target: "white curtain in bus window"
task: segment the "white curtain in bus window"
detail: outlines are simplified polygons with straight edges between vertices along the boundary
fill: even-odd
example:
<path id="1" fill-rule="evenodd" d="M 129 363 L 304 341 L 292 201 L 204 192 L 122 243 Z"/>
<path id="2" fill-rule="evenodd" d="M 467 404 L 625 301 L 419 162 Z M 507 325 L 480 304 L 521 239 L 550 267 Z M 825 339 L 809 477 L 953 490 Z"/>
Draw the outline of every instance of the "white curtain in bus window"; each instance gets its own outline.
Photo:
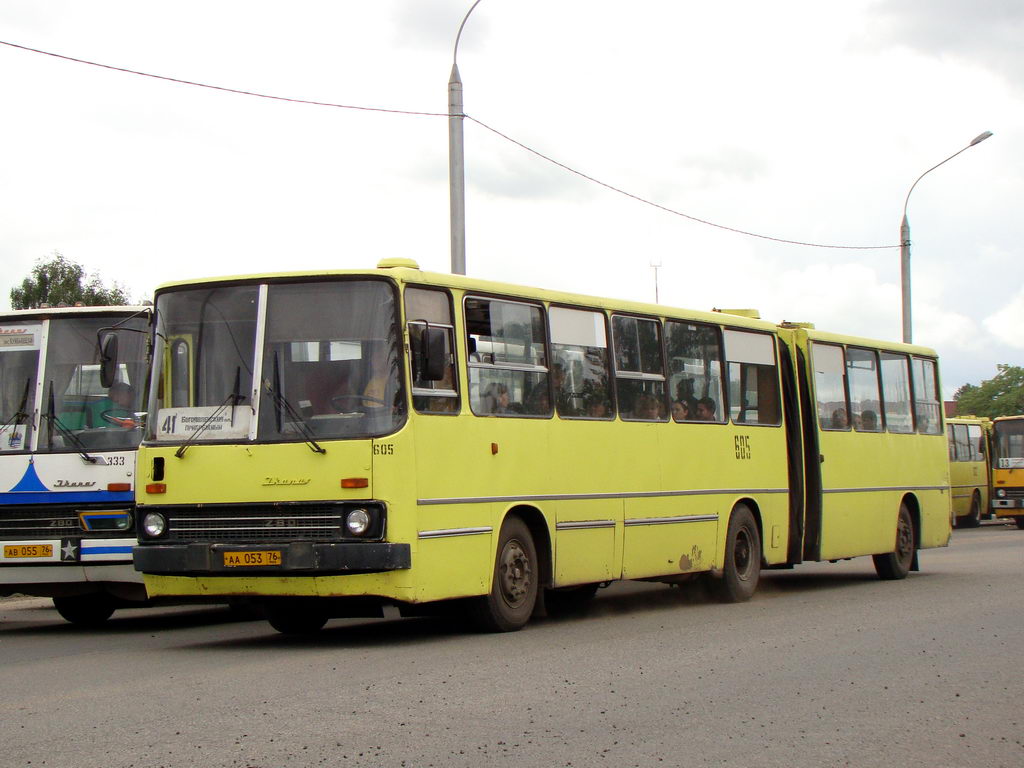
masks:
<path id="1" fill-rule="evenodd" d="M 469 392 L 471 409 L 479 415 L 514 416 L 549 416 L 552 410 L 548 384 L 548 375 L 545 341 L 544 313 L 541 307 L 523 303 L 470 297 L 465 300 L 466 331 L 469 348 Z"/>
<path id="2" fill-rule="evenodd" d="M 667 409 L 665 405 L 665 377 L 663 372 L 659 322 L 652 320 L 618 315 L 613 317 L 613 338 L 615 347 L 616 389 L 620 417 L 627 420 L 664 421 L 667 417 Z"/>
<path id="3" fill-rule="evenodd" d="M 454 337 L 450 299 L 446 291 L 415 288 L 407 288 L 405 294 L 405 307 L 413 364 L 414 378 L 412 391 L 414 408 L 420 413 L 454 414 L 458 412 L 459 406 L 455 368 Z M 422 344 L 423 334 L 428 325 L 433 329 L 439 328 L 444 330 L 446 367 L 444 378 L 439 381 L 428 381 L 420 375 L 422 364 Z"/>
<path id="4" fill-rule="evenodd" d="M 669 321 L 665 325 L 669 375 L 669 387 L 673 417 L 676 421 L 690 421 L 701 420 L 698 414 L 698 403 L 702 414 L 723 414 L 721 346 L 718 328 L 709 326 Z"/>
<path id="5" fill-rule="evenodd" d="M 881 417 L 880 380 L 876 352 L 872 350 L 848 347 L 846 353 L 847 378 L 849 387 L 852 423 L 857 431 L 876 432 L 882 429 Z"/>
<path id="6" fill-rule="evenodd" d="M 849 426 L 843 348 L 840 346 L 815 342 L 812 347 L 812 359 L 814 370 L 814 380 L 819 424 L 821 429 L 847 429 Z"/>
<path id="7" fill-rule="evenodd" d="M 767 334 L 726 329 L 724 333 L 725 354 L 728 367 L 730 415 L 734 422 L 773 425 L 780 424 L 779 384 L 773 337 Z"/>
<path id="8" fill-rule="evenodd" d="M 907 356 L 895 353 L 880 352 L 885 420 L 887 431 L 897 433 L 913 433 L 913 423 L 911 411 L 909 364 Z"/>
<path id="9" fill-rule="evenodd" d="M 914 407 L 918 432 L 928 434 L 941 434 L 940 406 L 936 376 L 936 366 L 934 361 L 915 357 L 913 359 Z"/>
<path id="10" fill-rule="evenodd" d="M 609 358 L 604 314 L 599 312 L 553 307 L 548 310 L 552 345 L 552 380 L 558 415 L 564 418 L 613 418 L 613 413 L 609 382 Z"/>
<path id="11" fill-rule="evenodd" d="M 968 435 L 968 445 L 970 453 L 969 461 L 985 461 L 985 456 L 983 447 L 984 443 L 982 433 L 982 429 L 980 425 L 967 425 Z"/>
<path id="12" fill-rule="evenodd" d="M 34 405 L 41 336 L 41 322 L 0 325 L 0 399 L 0 417 L 3 421 L 0 427 L 0 451 L 7 452 L 28 450 Z"/>

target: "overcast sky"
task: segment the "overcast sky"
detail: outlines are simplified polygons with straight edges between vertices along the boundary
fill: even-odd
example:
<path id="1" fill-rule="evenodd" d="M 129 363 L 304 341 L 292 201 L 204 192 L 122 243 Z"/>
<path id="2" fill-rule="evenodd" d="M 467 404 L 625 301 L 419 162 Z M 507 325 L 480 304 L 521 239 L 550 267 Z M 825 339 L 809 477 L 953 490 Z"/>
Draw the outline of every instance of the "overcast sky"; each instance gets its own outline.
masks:
<path id="1" fill-rule="evenodd" d="M 904 200 L 916 177 L 988 130 L 995 135 L 924 177 L 909 200 L 913 247 L 914 341 L 939 349 L 947 398 L 961 384 L 993 377 L 998 363 L 1024 364 L 1024 3 L 1018 0 L 878 0 L 698 3 L 687 0 L 483 0 L 470 16 L 458 51 L 467 114 L 558 162 L 659 205 L 721 225 L 781 239 L 845 246 L 897 246 Z M 0 45 L 3 147 L 0 186 L 0 309 L 37 260 L 58 251 L 143 299 L 161 282 L 224 274 L 374 266 L 384 256 L 412 257 L 426 270 L 449 271 L 448 119 L 303 105 L 220 92 L 93 67 Z M 811 248 L 741 235 L 666 212 L 582 179 L 467 120 L 467 271 L 471 276 L 653 302 L 656 263 L 661 303 L 695 308 L 754 307 L 767 319 L 812 321 L 820 328 L 893 340 L 900 338 L 899 247 L 870 250 Z M 127 69 L 289 98 L 444 114 L 455 34 L 473 0 L 179 1 L 172 3 L 5 0 L 0 6 L 0 40 Z"/>

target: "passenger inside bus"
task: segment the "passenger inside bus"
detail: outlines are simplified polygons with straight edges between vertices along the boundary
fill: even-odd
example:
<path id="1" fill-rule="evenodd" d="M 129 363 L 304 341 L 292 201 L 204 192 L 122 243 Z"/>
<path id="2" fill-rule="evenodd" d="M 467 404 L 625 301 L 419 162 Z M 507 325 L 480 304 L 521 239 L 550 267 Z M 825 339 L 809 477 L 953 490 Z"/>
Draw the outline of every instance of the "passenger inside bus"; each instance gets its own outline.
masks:
<path id="1" fill-rule="evenodd" d="M 706 397 L 698 400 L 696 407 L 696 419 L 702 421 L 716 421 L 716 405 L 713 399 Z"/>

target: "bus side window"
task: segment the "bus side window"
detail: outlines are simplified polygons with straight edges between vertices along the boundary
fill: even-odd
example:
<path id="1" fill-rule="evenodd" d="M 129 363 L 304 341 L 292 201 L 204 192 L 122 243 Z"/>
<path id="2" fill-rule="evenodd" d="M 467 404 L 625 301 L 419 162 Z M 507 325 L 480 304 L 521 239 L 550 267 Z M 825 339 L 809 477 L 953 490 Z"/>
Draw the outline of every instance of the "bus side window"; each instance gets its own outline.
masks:
<path id="1" fill-rule="evenodd" d="M 778 376 L 773 339 L 772 335 L 727 329 L 724 333 L 726 358 L 728 366 L 730 416 L 734 422 L 770 425 L 777 425 L 781 423 Z"/>
<path id="2" fill-rule="evenodd" d="M 460 411 L 458 388 L 454 330 L 450 297 L 445 291 L 410 287 L 405 290 L 405 306 L 410 347 L 413 364 L 412 400 L 414 409 L 420 413 L 453 415 Z M 423 334 L 428 325 L 432 328 L 443 328 L 445 341 L 445 375 L 441 380 L 435 381 L 424 378 L 421 371 Z"/>
<path id="3" fill-rule="evenodd" d="M 625 420 L 664 421 L 668 415 L 665 400 L 665 379 L 661 352 L 660 325 L 656 320 L 616 315 L 612 317 L 615 361 L 616 389 L 620 417 Z"/>
<path id="4" fill-rule="evenodd" d="M 474 414 L 491 416 L 550 416 L 552 412 L 547 361 L 545 316 L 541 306 L 527 303 L 470 296 L 466 298 L 464 306 L 467 344 L 475 348 L 480 360 L 467 362 L 470 406 Z"/>
<path id="5" fill-rule="evenodd" d="M 814 380 L 819 425 L 822 430 L 844 430 L 849 428 L 846 382 L 843 348 L 837 345 L 814 342 L 812 350 L 814 373 Z"/>
<path id="6" fill-rule="evenodd" d="M 926 434 L 941 434 L 942 430 L 935 361 L 914 357 L 912 361 L 913 371 L 914 409 L 917 432 Z"/>
<path id="7" fill-rule="evenodd" d="M 718 327 L 669 321 L 665 324 L 666 342 L 670 380 L 670 398 L 673 404 L 673 418 L 678 421 L 718 420 L 717 414 L 722 414 L 722 346 Z M 701 405 L 699 416 L 697 404 Z"/>
<path id="8" fill-rule="evenodd" d="M 549 313 L 553 363 L 552 368 L 552 383 L 558 415 L 563 418 L 581 418 L 610 419 L 614 417 L 609 386 L 609 354 L 604 313 L 551 306 Z"/>
<path id="9" fill-rule="evenodd" d="M 898 433 L 910 433 L 914 431 L 911 410 L 909 362 L 905 355 L 882 351 L 880 355 L 885 419 L 886 426 L 889 432 Z"/>
<path id="10" fill-rule="evenodd" d="M 846 367 L 850 396 L 852 424 L 858 432 L 876 432 L 882 429 L 880 414 L 881 403 L 879 373 L 876 352 L 872 350 L 848 347 L 846 351 Z"/>

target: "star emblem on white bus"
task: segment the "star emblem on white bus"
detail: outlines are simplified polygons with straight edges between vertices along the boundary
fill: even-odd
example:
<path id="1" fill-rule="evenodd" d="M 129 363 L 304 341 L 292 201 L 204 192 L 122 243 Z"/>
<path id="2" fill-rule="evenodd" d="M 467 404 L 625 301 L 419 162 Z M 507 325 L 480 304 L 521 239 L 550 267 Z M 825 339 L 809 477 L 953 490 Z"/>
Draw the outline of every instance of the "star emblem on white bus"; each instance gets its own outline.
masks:
<path id="1" fill-rule="evenodd" d="M 61 556 L 62 560 L 76 560 L 77 546 L 71 541 L 69 540 L 64 542 L 61 548 Z"/>

